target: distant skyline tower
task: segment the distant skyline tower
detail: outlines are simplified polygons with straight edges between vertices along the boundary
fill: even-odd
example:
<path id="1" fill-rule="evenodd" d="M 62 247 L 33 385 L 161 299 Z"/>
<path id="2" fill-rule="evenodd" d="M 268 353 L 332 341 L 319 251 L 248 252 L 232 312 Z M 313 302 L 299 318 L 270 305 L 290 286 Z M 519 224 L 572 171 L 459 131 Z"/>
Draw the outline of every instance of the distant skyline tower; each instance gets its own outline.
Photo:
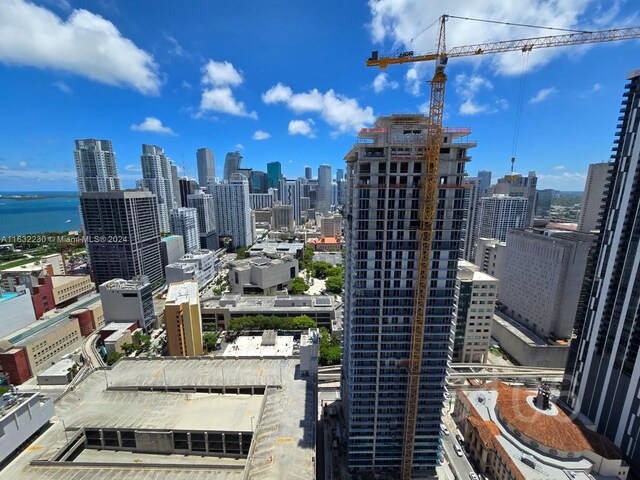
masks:
<path id="1" fill-rule="evenodd" d="M 336 170 L 336 183 L 344 179 L 344 169 L 339 168 L 339 169 Z"/>
<path id="2" fill-rule="evenodd" d="M 523 226 L 532 226 L 535 215 L 537 192 L 537 177 L 535 171 L 530 171 L 527 176 L 517 173 L 511 173 L 499 178 L 496 184 L 489 187 L 487 191 L 484 195 L 501 194 L 513 197 L 523 197 L 528 199 L 527 208 Z"/>
<path id="3" fill-rule="evenodd" d="M 496 195 L 487 196 L 480 198 L 478 218 L 478 239 L 483 238 L 497 238 L 501 243 L 506 241 L 508 231 L 513 228 L 521 228 L 527 226 L 525 222 L 529 200 L 525 197 L 514 197 L 501 194 L 494 194 Z"/>
<path id="4" fill-rule="evenodd" d="M 249 182 L 243 175 L 233 175 L 230 181 L 211 185 L 211 191 L 216 209 L 216 217 L 218 232 L 219 236 L 224 236 L 231 237 L 231 246 L 233 249 L 250 246 L 253 242 L 253 235 L 249 191 Z"/>
<path id="5" fill-rule="evenodd" d="M 152 285 L 162 280 L 164 276 L 161 263 L 160 234 L 157 211 L 157 202 L 154 194 L 148 191 L 121 190 L 108 192 L 86 192 L 81 194 L 80 205 L 85 227 L 84 234 L 95 241 L 89 241 L 87 245 L 93 273 L 93 278 L 96 286 L 115 278 L 130 280 L 139 275 L 146 275 Z"/>
<path id="6" fill-rule="evenodd" d="M 224 168 L 224 180 L 229 181 L 232 175 L 236 173 L 240 169 L 243 158 L 239 151 L 231 152 L 226 154 Z"/>
<path id="7" fill-rule="evenodd" d="M 181 206 L 186 207 L 187 205 L 187 196 L 190 195 L 195 194 L 197 187 L 197 182 L 194 180 L 187 177 L 181 177 L 179 180 L 179 187 L 180 191 L 179 193 Z"/>
<path id="8" fill-rule="evenodd" d="M 159 223 L 162 234 L 170 231 L 169 213 L 176 207 L 173 186 L 172 163 L 166 155 L 161 147 L 153 145 L 143 144 L 141 158 L 142 174 L 143 178 L 141 184 L 157 196 Z"/>
<path id="9" fill-rule="evenodd" d="M 461 244 L 465 164 L 469 159 L 468 150 L 476 144 L 450 133 L 444 135 L 437 174 L 443 187 L 439 189 L 428 274 L 429 282 L 428 291 L 416 293 L 418 266 L 421 182 L 424 178 L 424 151 L 426 147 L 428 120 L 424 115 L 399 114 L 377 119 L 373 128 L 359 133 L 359 140 L 346 156 L 348 187 L 344 226 L 346 246 L 343 352 L 341 391 L 344 425 L 343 443 L 349 472 L 364 479 L 365 473 L 385 474 L 389 478 L 398 478 L 402 461 L 408 377 L 406 363 L 410 358 L 414 304 L 417 294 L 430 298 L 426 312 L 423 350 L 418 353 L 422 359 L 413 456 L 413 475 L 417 478 L 435 478 L 435 469 L 441 458 L 441 425 L 447 373 L 451 360 L 456 299 L 456 276 Z"/>
<path id="10" fill-rule="evenodd" d="M 478 173 L 477 178 L 479 178 L 480 182 L 479 194 L 481 196 L 486 194 L 488 189 L 491 184 L 492 172 L 487 170 L 479 170 Z"/>
<path id="11" fill-rule="evenodd" d="M 117 171 L 116 156 L 110 140 L 85 139 L 83 140 L 75 140 L 74 160 L 76 168 L 78 189 L 80 193 L 89 192 L 104 192 L 122 190 L 122 183 Z"/>
<path id="12" fill-rule="evenodd" d="M 324 164 L 319 166 L 318 171 L 318 185 L 317 190 L 316 211 L 323 214 L 327 213 L 331 210 L 332 196 L 332 174 L 331 165 Z"/>
<path id="13" fill-rule="evenodd" d="M 311 180 L 312 178 L 312 167 L 308 166 L 305 166 L 305 177 L 307 180 Z"/>
<path id="14" fill-rule="evenodd" d="M 279 188 L 281 176 L 282 176 L 281 169 L 281 164 L 279 161 L 267 163 L 267 167 L 268 185 L 269 188 Z"/>
<path id="15" fill-rule="evenodd" d="M 202 192 L 200 189 L 196 194 L 190 195 L 187 196 L 187 208 L 196 208 L 198 217 L 199 231 L 201 236 L 216 231 L 215 203 L 214 205 L 213 195 Z"/>
<path id="16" fill-rule="evenodd" d="M 587 233 L 598 228 L 598 222 L 602 209 L 602 205 L 606 195 L 605 189 L 608 183 L 607 180 L 612 168 L 612 164 L 607 162 L 601 163 L 590 164 L 586 180 L 578 223 L 578 230 Z"/>
<path id="17" fill-rule="evenodd" d="M 473 262 L 475 257 L 475 252 L 478 236 L 478 228 L 481 182 L 479 178 L 475 177 L 466 177 L 463 182 L 469 187 L 465 191 L 464 207 L 465 211 L 465 222 L 463 234 L 463 248 L 462 257 L 468 261 Z"/>
<path id="18" fill-rule="evenodd" d="M 171 225 L 171 233 L 182 236 L 184 244 L 184 249 L 187 254 L 200 248 L 200 233 L 197 209 L 181 207 L 173 210 L 170 215 Z"/>
<path id="19" fill-rule="evenodd" d="M 280 182 L 280 188 L 279 186 L 281 205 L 293 205 L 293 215 L 296 225 L 301 224 L 301 210 L 300 206 L 301 188 L 300 181 L 299 179 L 291 180 L 283 178 Z"/>
<path id="20" fill-rule="evenodd" d="M 196 152 L 198 179 L 199 186 L 203 189 L 206 188 L 209 183 L 213 183 L 215 176 L 215 165 L 214 154 L 212 150 L 208 148 L 199 148 Z"/>
<path id="21" fill-rule="evenodd" d="M 617 129 L 611 173 L 604 189 L 606 193 L 602 219 L 595 226 L 601 230 L 597 243 L 589 257 L 574 326 L 567 365 L 560 398 L 579 414 L 578 418 L 613 441 L 620 449 L 631 467 L 630 478 L 640 478 L 640 450 L 638 413 L 640 409 L 640 363 L 639 359 L 640 329 L 638 322 L 638 312 L 640 308 L 640 274 L 637 267 L 640 254 L 638 231 L 640 223 L 640 191 L 637 180 L 640 172 L 640 69 L 629 74 L 623 97 L 620 125 Z"/>

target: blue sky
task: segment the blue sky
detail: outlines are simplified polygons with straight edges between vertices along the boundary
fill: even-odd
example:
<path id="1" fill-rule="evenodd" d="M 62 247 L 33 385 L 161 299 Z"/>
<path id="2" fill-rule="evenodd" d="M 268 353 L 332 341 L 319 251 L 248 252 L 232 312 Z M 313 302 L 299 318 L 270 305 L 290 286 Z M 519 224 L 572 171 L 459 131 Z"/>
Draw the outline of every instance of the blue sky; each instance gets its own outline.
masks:
<path id="1" fill-rule="evenodd" d="M 435 27 L 425 30 L 441 13 L 538 25 L 589 30 L 639 25 L 638 6 L 629 1 L 565 0 L 475 1 L 405 0 L 300 2 L 247 0 L 241 2 L 129 0 L 0 0 L 0 190 L 74 190 L 73 141 L 78 138 L 111 138 L 124 184 L 131 187 L 139 176 L 141 143 L 158 144 L 189 176 L 196 177 L 195 152 L 200 146 L 214 149 L 217 176 L 222 175 L 225 152 L 240 149 L 246 166 L 266 171 L 266 162 L 281 160 L 285 176 L 303 176 L 305 165 L 330 164 L 339 169 L 361 126 L 371 126 L 377 115 L 425 110 L 429 98 L 426 82 L 433 73 L 433 64 L 392 65 L 384 74 L 363 64 L 373 49 L 387 54 L 400 50 L 429 51 L 435 46 Z M 538 171 L 540 188 L 582 190 L 588 164 L 609 159 L 627 73 L 640 67 L 639 40 L 605 44 L 493 55 L 471 59 L 450 59 L 444 124 L 472 128 L 470 139 L 478 141 L 467 169 L 472 176 L 480 169 L 492 170 L 495 177 L 508 171 L 518 122 L 516 171 Z M 447 46 L 553 34 L 549 31 L 452 19 L 447 23 Z"/>

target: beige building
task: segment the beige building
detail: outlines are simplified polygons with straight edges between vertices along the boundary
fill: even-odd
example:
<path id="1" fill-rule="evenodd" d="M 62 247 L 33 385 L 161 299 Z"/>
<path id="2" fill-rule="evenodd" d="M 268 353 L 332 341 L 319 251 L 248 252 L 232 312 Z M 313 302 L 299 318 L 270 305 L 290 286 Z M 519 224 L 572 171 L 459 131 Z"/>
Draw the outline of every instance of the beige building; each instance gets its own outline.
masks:
<path id="1" fill-rule="evenodd" d="M 170 284 L 166 298 L 165 309 L 165 319 L 167 336 L 168 356 L 203 356 L 202 335 L 202 322 L 200 310 L 198 284 L 194 281 L 185 281 L 183 282 Z"/>
<path id="2" fill-rule="evenodd" d="M 252 257 L 248 259 L 237 260 L 230 263 L 229 272 L 229 281 L 232 292 L 242 294 L 253 294 L 272 295 L 279 291 L 286 289 L 288 285 L 298 274 L 298 260 L 289 255 L 283 255 L 278 258 L 260 257 Z"/>
<path id="3" fill-rule="evenodd" d="M 548 390 L 542 388 L 537 391 L 511 387 L 505 383 L 493 382 L 480 388 L 458 389 L 454 417 L 464 437 L 468 451 L 480 467 L 480 472 L 495 480 L 532 480 L 569 479 L 584 480 L 599 478 L 626 480 L 630 468 L 614 444 L 601 435 L 590 430 L 579 424 L 557 404 L 552 401 Z"/>
<path id="4" fill-rule="evenodd" d="M 52 281 L 54 302 L 56 306 L 76 298 L 82 294 L 93 291 L 94 290 L 94 286 L 89 275 L 68 276 L 55 275 L 51 277 Z"/>
<path id="5" fill-rule="evenodd" d="M 320 220 L 320 230 L 321 236 L 328 237 L 342 237 L 342 227 L 343 217 L 338 214 L 332 214 L 334 215 L 322 216 Z"/>

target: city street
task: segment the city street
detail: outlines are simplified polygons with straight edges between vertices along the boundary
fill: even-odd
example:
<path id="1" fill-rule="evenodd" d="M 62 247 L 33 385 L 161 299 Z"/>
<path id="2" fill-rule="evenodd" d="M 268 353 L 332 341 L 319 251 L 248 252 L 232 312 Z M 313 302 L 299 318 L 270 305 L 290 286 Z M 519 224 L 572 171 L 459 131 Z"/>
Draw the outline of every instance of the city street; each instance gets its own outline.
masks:
<path id="1" fill-rule="evenodd" d="M 459 444 L 455 438 L 455 435 L 459 433 L 455 423 L 448 412 L 443 417 L 444 424 L 449 429 L 450 433 L 449 435 L 442 435 L 443 442 L 443 448 L 446 458 L 449 462 L 451 470 L 452 470 L 458 479 L 468 479 L 470 473 L 474 471 L 466 455 L 464 448 Z M 462 448 L 463 452 L 462 458 L 454 451 L 454 445 L 458 444 Z"/>

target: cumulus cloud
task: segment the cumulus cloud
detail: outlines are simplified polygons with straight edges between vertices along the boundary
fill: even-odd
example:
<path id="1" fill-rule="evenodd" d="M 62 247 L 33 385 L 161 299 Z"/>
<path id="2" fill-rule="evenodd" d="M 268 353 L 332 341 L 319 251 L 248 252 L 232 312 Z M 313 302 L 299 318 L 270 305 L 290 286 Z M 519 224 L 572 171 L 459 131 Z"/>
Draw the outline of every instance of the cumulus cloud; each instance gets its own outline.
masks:
<path id="1" fill-rule="evenodd" d="M 252 139 L 258 141 L 265 140 L 271 137 L 271 136 L 268 132 L 261 130 L 256 130 L 252 136 Z"/>
<path id="2" fill-rule="evenodd" d="M 371 17 L 369 29 L 373 41 L 380 44 L 392 44 L 394 49 L 422 52 L 434 51 L 437 42 L 438 24 L 424 31 L 439 13 L 448 12 L 459 16 L 533 25 L 550 26 L 569 29 L 594 29 L 609 28 L 618 21 L 618 4 L 598 10 L 601 3 L 594 0 L 522 0 L 515 2 L 507 2 L 503 0 L 487 0 L 471 2 L 455 2 L 455 13 L 451 7 L 451 2 L 446 0 L 368 0 Z M 512 25 L 503 25 L 450 19 L 447 24 L 447 46 L 451 47 L 520 38 L 553 35 L 549 30 L 531 28 L 525 29 Z M 451 59 L 457 63 L 482 62 L 488 64 L 492 72 L 504 75 L 521 75 L 523 64 L 521 51 L 497 54 Z M 529 55 L 527 69 L 534 70 L 561 56 L 576 55 L 576 49 L 562 49 L 548 48 L 536 50 L 534 54 Z M 428 70 L 417 70 L 412 74 L 424 80 L 425 72 L 432 72 L 432 67 Z M 411 88 L 416 89 L 414 82 Z"/>
<path id="3" fill-rule="evenodd" d="M 556 165 L 558 166 L 553 166 L 552 169 L 555 170 L 564 170 L 566 167 L 563 165 Z"/>
<path id="4" fill-rule="evenodd" d="M 293 120 L 289 122 L 288 127 L 288 131 L 289 135 L 299 135 L 306 136 L 310 138 L 315 138 L 315 134 L 312 127 L 314 125 L 314 121 L 311 118 L 306 120 Z"/>
<path id="5" fill-rule="evenodd" d="M 356 133 L 362 128 L 373 123 L 374 117 L 373 109 L 369 106 L 362 108 L 355 99 L 336 93 L 331 89 L 324 93 L 314 89 L 307 92 L 295 93 L 287 86 L 279 83 L 262 95 L 263 103 L 270 104 L 282 103 L 296 113 L 314 112 L 319 114 L 324 121 L 336 129 L 332 134 L 337 135 L 344 133 Z"/>
<path id="6" fill-rule="evenodd" d="M 537 174 L 538 180 L 538 188 L 551 188 L 559 190 L 574 190 L 578 191 L 583 189 L 586 181 L 586 173 L 582 172 L 564 172 L 557 174 L 543 174 L 539 173 Z"/>
<path id="7" fill-rule="evenodd" d="M 249 112 L 242 101 L 239 101 L 235 98 L 231 87 L 235 87 L 241 85 L 244 81 L 241 72 L 237 70 L 230 62 L 218 62 L 210 59 L 207 64 L 203 66 L 202 70 L 203 74 L 201 81 L 204 86 L 200 106 L 200 115 L 209 111 L 213 111 L 230 114 L 231 115 L 248 117 L 254 119 L 258 118 L 256 111 Z"/>
<path id="8" fill-rule="evenodd" d="M 131 164 L 129 164 L 125 166 L 125 170 L 128 171 L 138 172 L 142 171 L 141 165 Z"/>
<path id="9" fill-rule="evenodd" d="M 168 135 L 175 136 L 177 135 L 171 128 L 164 126 L 158 118 L 154 117 L 145 117 L 144 121 L 139 124 L 134 124 L 130 126 L 131 130 L 136 131 L 149 132 Z"/>
<path id="10" fill-rule="evenodd" d="M 540 103 L 544 101 L 550 96 L 558 92 L 558 90 L 554 87 L 548 87 L 550 88 L 545 88 L 540 90 L 530 99 L 530 103 Z"/>
<path id="11" fill-rule="evenodd" d="M 477 99 L 481 91 L 493 91 L 493 85 L 489 80 L 479 75 L 458 74 L 455 78 L 456 93 L 463 101 L 459 108 L 459 114 L 464 115 L 490 114 L 495 113 L 501 109 L 508 109 L 508 102 L 504 99 L 493 99 L 492 102 L 482 102 Z"/>
<path id="12" fill-rule="evenodd" d="M 18 166 L 22 168 L 28 167 L 26 166 L 29 164 L 25 161 L 20 161 L 19 163 L 18 161 Z"/>
<path id="13" fill-rule="evenodd" d="M 372 84 L 373 88 L 376 93 L 380 93 L 387 89 L 398 89 L 398 82 L 394 81 L 389 81 L 387 72 L 382 72 L 377 75 Z"/>
<path id="14" fill-rule="evenodd" d="M 62 92 L 67 94 L 71 94 L 74 92 L 73 91 L 65 82 L 61 81 L 57 81 L 52 83 L 52 86 L 56 87 L 58 89 Z"/>
<path id="15" fill-rule="evenodd" d="M 148 95 L 155 95 L 159 93 L 161 82 L 157 72 L 158 68 L 153 56 L 136 46 L 130 39 L 123 37 L 114 24 L 100 16 L 83 9 L 75 9 L 66 21 L 47 9 L 21 0 L 3 0 L 0 10 L 0 62 L 11 64 L 66 71 L 109 85 L 126 86 Z"/>
<path id="16" fill-rule="evenodd" d="M 242 150 L 244 149 L 244 145 L 240 143 L 239 143 L 235 145 L 236 150 Z"/>

